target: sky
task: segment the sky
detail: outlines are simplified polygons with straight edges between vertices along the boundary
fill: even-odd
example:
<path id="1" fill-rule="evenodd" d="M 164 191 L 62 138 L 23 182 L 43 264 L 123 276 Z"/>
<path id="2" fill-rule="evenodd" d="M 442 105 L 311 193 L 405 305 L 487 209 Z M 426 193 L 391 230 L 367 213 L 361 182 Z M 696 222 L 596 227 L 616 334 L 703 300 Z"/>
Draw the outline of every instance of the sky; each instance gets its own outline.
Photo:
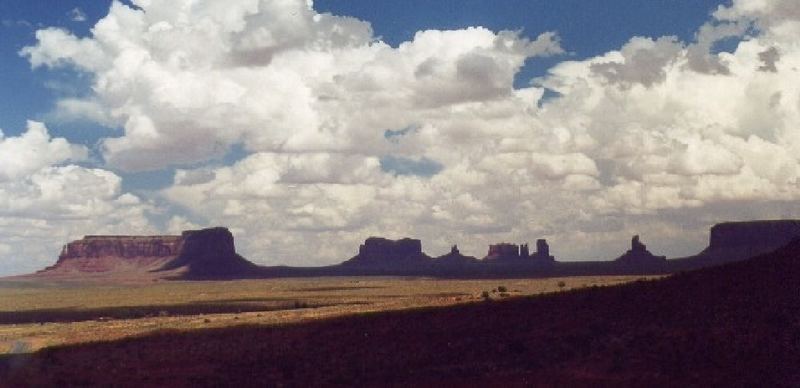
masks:
<path id="1" fill-rule="evenodd" d="M 549 240 L 552 252 L 561 260 L 612 259 L 628 249 L 631 235 L 638 234 L 654 253 L 680 258 L 704 248 L 709 226 L 721 221 L 799 217 L 800 137 L 800 5 L 794 0 L 421 1 L 243 0 L 234 3 L 214 0 L 43 1 L 3 0 L 0 11 L 0 276 L 31 272 L 55 262 L 61 245 L 87 234 L 160 234 L 221 224 L 233 230 L 240 253 L 258 264 L 315 266 L 337 263 L 354 255 L 360 242 L 370 236 L 419 238 L 430 255 L 444 254 L 455 243 L 466 253 L 482 258 L 489 243 Z"/>

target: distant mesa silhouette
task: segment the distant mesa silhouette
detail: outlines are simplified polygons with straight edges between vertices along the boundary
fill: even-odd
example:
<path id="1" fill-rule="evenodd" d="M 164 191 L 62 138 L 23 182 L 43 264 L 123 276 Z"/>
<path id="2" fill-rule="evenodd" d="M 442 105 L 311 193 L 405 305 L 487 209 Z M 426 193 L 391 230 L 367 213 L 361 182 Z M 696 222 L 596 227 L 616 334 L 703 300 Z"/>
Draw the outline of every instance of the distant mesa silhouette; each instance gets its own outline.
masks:
<path id="1" fill-rule="evenodd" d="M 220 227 L 200 230 L 185 231 L 179 236 L 170 235 L 156 236 L 88 236 L 65 245 L 55 265 L 49 267 L 36 274 L 44 276 L 65 276 L 85 274 L 106 275 L 148 275 L 154 277 L 176 277 L 190 279 L 230 278 L 251 276 L 259 272 L 259 267 L 240 256 L 235 251 L 233 237 L 228 229 Z"/>
<path id="2" fill-rule="evenodd" d="M 704 266 L 715 265 L 745 259 L 773 251 L 786 245 L 795 238 L 800 237 L 800 220 L 767 220 L 761 221 L 727 222 L 714 225 L 710 231 L 709 246 L 697 255 L 687 258 L 698 262 Z"/>
<path id="3" fill-rule="evenodd" d="M 175 259 L 165 264 L 159 271 L 164 271 L 185 268 L 186 272 L 183 277 L 199 279 L 228 278 L 255 275 L 259 272 L 260 267 L 250 262 L 236 253 L 233 236 L 227 228 L 220 227 L 189 231 L 184 231 L 181 236 L 183 243 L 183 248 Z"/>
<path id="4" fill-rule="evenodd" d="M 479 261 L 475 257 L 463 255 L 458 249 L 457 245 L 453 245 L 449 253 L 435 258 L 433 264 L 442 267 L 453 267 L 473 265 L 479 263 Z"/>
<path id="5" fill-rule="evenodd" d="M 509 243 L 502 242 L 504 243 L 493 244 L 489 246 L 488 252 L 483 261 L 502 261 L 517 260 L 522 259 L 520 245 Z M 524 245 L 522 250 L 527 253 L 527 245 Z"/>
<path id="6" fill-rule="evenodd" d="M 549 246 L 545 239 L 539 239 L 537 242 L 537 251 L 533 254 L 529 254 L 529 247 L 527 243 L 519 245 L 506 242 L 490 245 L 488 252 L 483 260 L 488 263 L 496 262 L 498 263 L 521 264 L 531 264 L 554 263 L 556 259 L 550 255 Z"/>
<path id="7" fill-rule="evenodd" d="M 658 256 L 654 255 L 649 251 L 646 248 L 645 244 L 641 243 L 640 240 L 639 235 L 634 235 L 631 241 L 631 249 L 614 261 L 617 263 L 626 266 L 651 266 L 656 267 L 665 265 L 667 261 L 665 256 Z"/>
<path id="8" fill-rule="evenodd" d="M 370 237 L 360 246 L 358 254 L 352 258 L 342 263 L 342 266 L 349 267 L 367 267 L 377 269 L 407 269 L 427 266 L 432 264 L 432 259 L 422 252 L 422 246 L 421 241 L 417 239 L 405 238 L 398 240 L 394 240 L 378 237 Z"/>
<path id="9" fill-rule="evenodd" d="M 409 238 L 395 240 L 379 237 L 368 237 L 356 255 L 340 264 L 322 267 L 257 266 L 236 253 L 232 233 L 222 227 L 183 232 L 180 236 L 87 236 L 64 246 L 56 264 L 33 275 L 54 277 L 124 275 L 172 279 L 222 279 L 305 276 L 422 276 L 480 278 L 499 277 L 525 277 L 668 274 L 742 260 L 781 248 L 800 235 L 800 220 L 774 220 L 720 223 L 711 228 L 708 247 L 695 256 L 667 260 L 650 252 L 637 235 L 632 237 L 630 249 L 615 260 L 556 262 L 545 239 L 536 240 L 536 252 L 530 253 L 528 244 L 499 243 L 490 245 L 486 256 L 481 260 L 465 255 L 454 245 L 448 254 L 433 258 L 423 252 L 421 240 Z"/>

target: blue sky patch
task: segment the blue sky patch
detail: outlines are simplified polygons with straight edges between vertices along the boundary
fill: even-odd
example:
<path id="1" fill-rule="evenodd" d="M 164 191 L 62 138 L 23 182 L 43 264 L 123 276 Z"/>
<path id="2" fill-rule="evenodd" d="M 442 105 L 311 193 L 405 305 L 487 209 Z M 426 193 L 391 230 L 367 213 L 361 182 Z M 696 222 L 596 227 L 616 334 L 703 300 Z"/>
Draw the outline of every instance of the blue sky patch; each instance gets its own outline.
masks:
<path id="1" fill-rule="evenodd" d="M 380 163 L 382 171 L 390 172 L 396 175 L 408 175 L 426 177 L 431 177 L 439 173 L 443 168 L 442 164 L 433 160 L 424 157 L 417 160 L 404 157 L 394 156 L 388 155 L 390 156 L 385 156 L 380 159 Z"/>

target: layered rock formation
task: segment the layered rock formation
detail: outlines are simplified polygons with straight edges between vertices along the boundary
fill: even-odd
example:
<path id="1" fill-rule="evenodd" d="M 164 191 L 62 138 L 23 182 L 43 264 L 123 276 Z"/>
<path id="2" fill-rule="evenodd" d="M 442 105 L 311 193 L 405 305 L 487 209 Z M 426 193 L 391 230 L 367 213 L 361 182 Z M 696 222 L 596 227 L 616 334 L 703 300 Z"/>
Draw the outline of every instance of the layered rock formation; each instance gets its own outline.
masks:
<path id="1" fill-rule="evenodd" d="M 68 273 L 72 272 L 85 273 L 98 273 L 138 269 L 151 270 L 157 269 L 178 256 L 183 246 L 183 239 L 179 236 L 86 236 L 82 239 L 64 245 L 56 264 L 39 272 L 44 273 Z"/>
<path id="2" fill-rule="evenodd" d="M 216 278 L 243 277 L 257 273 L 258 267 L 240 256 L 235 251 L 232 234 L 226 228 L 212 228 L 194 231 L 185 231 L 179 236 L 86 236 L 82 239 L 71 242 L 64 246 L 56 264 L 38 273 L 42 275 L 66 275 L 99 274 L 116 275 L 123 274 L 132 276 L 149 274 L 157 278 L 159 272 L 167 276 L 179 276 L 187 278 Z"/>
<path id="3" fill-rule="evenodd" d="M 622 266 L 643 267 L 652 267 L 656 268 L 666 264 L 666 257 L 653 255 L 640 240 L 638 234 L 632 237 L 631 245 L 631 249 L 614 261 Z"/>

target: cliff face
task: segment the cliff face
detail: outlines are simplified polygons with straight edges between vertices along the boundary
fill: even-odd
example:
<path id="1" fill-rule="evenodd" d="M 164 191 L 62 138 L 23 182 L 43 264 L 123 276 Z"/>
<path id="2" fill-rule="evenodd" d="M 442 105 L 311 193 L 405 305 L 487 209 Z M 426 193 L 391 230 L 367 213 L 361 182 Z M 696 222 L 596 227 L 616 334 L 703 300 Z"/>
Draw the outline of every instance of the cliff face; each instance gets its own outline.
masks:
<path id="1" fill-rule="evenodd" d="M 800 235 L 800 220 L 777 220 L 771 221 L 732 222 L 718 224 L 712 227 L 710 233 L 709 249 L 712 250 L 734 248 L 742 248 L 746 249 L 755 248 L 779 247 L 785 245 L 794 238 Z"/>
<path id="2" fill-rule="evenodd" d="M 712 227 L 710 233 L 709 246 L 696 257 L 711 262 L 723 262 L 739 260 L 770 252 L 775 250 L 787 244 L 795 238 L 800 236 L 800 220 L 770 220 L 765 221 L 731 222 L 718 224 Z"/>
<path id="3" fill-rule="evenodd" d="M 137 268 L 148 269 L 154 269 L 177 257 L 182 248 L 183 242 L 181 236 L 85 236 L 85 238 L 68 243 L 63 247 L 56 264 L 42 271 L 49 273 L 55 272 L 64 273 L 72 272 L 95 273 L 108 272 L 118 270 L 132 270 Z"/>
<path id="4" fill-rule="evenodd" d="M 392 269 L 396 268 L 401 269 L 412 268 L 416 266 L 430 264 L 431 259 L 422 252 L 421 240 L 405 238 L 398 240 L 393 240 L 377 237 L 370 237 L 360 246 L 358 255 L 341 264 L 347 266 L 357 266 Z"/>
<path id="5" fill-rule="evenodd" d="M 536 244 L 537 249 L 535 253 L 529 257 L 537 262 L 550 263 L 555 263 L 555 258 L 550 253 L 549 245 L 545 239 L 538 239 Z"/>
<path id="6" fill-rule="evenodd" d="M 258 267 L 236 254 L 232 235 L 226 228 L 212 228 L 195 231 L 186 231 L 180 236 L 87 236 L 80 240 L 71 242 L 64 246 L 56 264 L 38 273 L 46 275 L 115 274 L 123 273 L 129 275 L 142 274 L 150 274 L 157 276 L 156 272 L 176 270 L 185 278 L 209 278 L 239 276 L 245 276 Z"/>
<path id="7" fill-rule="evenodd" d="M 506 243 L 490 244 L 488 252 L 484 260 L 517 260 L 521 258 L 520 250 L 520 246 L 516 244 Z M 525 246 L 525 250 L 527 251 L 527 246 Z"/>
<path id="8" fill-rule="evenodd" d="M 182 241 L 181 236 L 87 236 L 80 240 L 74 241 L 64 246 L 58 260 L 83 257 L 85 258 L 110 256 L 124 258 L 147 257 L 159 257 L 176 256 L 180 250 Z"/>
<path id="9" fill-rule="evenodd" d="M 221 227 L 192 231 L 186 231 L 182 233 L 182 249 L 178 257 L 164 265 L 160 270 L 164 271 L 182 268 L 187 268 L 184 278 L 196 278 L 200 279 L 211 278 L 227 278 L 252 275 L 258 271 L 258 266 L 246 260 L 235 252 L 234 239 L 229 230 Z"/>

